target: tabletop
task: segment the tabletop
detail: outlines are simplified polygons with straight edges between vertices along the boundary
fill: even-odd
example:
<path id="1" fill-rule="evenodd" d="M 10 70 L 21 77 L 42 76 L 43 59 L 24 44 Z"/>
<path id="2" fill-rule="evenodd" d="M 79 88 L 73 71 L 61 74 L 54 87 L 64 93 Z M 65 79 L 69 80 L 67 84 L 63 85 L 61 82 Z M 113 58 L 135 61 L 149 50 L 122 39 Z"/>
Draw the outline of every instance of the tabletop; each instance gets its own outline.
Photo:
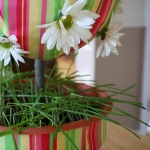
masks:
<path id="1" fill-rule="evenodd" d="M 150 150 L 150 139 L 148 137 L 140 135 L 139 133 L 138 136 L 140 136 L 140 139 L 139 139 L 132 134 L 128 131 L 120 126 L 117 125 L 109 122 L 107 124 L 107 137 L 106 141 L 103 146 L 102 146 L 100 150 Z"/>

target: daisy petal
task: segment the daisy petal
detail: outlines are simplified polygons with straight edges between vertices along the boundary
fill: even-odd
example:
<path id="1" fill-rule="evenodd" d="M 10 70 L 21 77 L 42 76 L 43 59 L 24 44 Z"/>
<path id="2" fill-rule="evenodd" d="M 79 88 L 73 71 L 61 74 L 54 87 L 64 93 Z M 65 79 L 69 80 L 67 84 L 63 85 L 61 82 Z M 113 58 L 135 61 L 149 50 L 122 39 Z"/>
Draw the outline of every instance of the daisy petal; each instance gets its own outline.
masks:
<path id="1" fill-rule="evenodd" d="M 15 35 L 12 35 L 8 38 L 10 42 L 15 43 L 17 42 L 17 39 Z"/>
<path id="2" fill-rule="evenodd" d="M 117 43 L 116 45 L 116 40 L 109 38 L 108 41 L 112 46 L 116 47 Z"/>
<path id="3" fill-rule="evenodd" d="M 60 51 L 60 49 L 61 49 L 63 44 L 61 40 L 61 35 L 59 31 L 58 40 L 58 41 L 56 45 L 57 50 Z"/>
<path id="4" fill-rule="evenodd" d="M 103 59 L 106 55 L 106 50 L 104 49 L 101 54 L 101 56 Z"/>
<path id="5" fill-rule="evenodd" d="M 64 26 L 61 20 L 59 20 L 59 24 L 62 32 L 65 36 L 66 35 L 67 31 Z"/>
<path id="6" fill-rule="evenodd" d="M 69 31 L 70 36 L 73 37 L 75 43 L 78 44 L 80 43 L 80 39 L 78 35 L 71 29 Z"/>
<path id="7" fill-rule="evenodd" d="M 111 51 L 111 48 L 109 46 L 106 50 L 106 56 L 109 56 Z"/>
<path id="8" fill-rule="evenodd" d="M 51 26 L 56 23 L 56 21 L 48 24 L 41 25 L 35 26 L 38 28 L 46 28 Z"/>
<path id="9" fill-rule="evenodd" d="M 67 43 L 67 44 L 72 47 L 76 44 L 75 43 L 72 37 L 68 34 L 66 37 Z"/>
<path id="10" fill-rule="evenodd" d="M 48 28 L 42 37 L 41 41 L 41 45 L 42 44 L 48 43 L 47 42 L 51 34 L 58 30 L 55 25 L 52 25 L 52 26 Z"/>
<path id="11" fill-rule="evenodd" d="M 11 54 L 19 66 L 18 60 L 23 63 L 25 63 L 24 59 L 15 51 L 11 50 Z"/>
<path id="12" fill-rule="evenodd" d="M 80 25 L 84 26 L 82 25 L 86 25 L 93 24 L 95 22 L 92 18 L 86 17 L 87 18 L 74 19 L 74 22 L 80 26 Z"/>
<path id="13" fill-rule="evenodd" d="M 72 10 L 73 10 L 77 11 L 82 9 L 85 5 L 87 2 L 87 0 L 79 0 L 72 5 Z"/>
<path id="14" fill-rule="evenodd" d="M 22 49 L 17 48 L 14 50 L 18 53 L 23 54 L 28 54 L 30 52 L 26 51 L 22 50 Z"/>
<path id="15" fill-rule="evenodd" d="M 50 50 L 53 49 L 57 42 L 59 34 L 59 30 L 55 30 L 57 31 L 54 31 L 54 33 L 50 35 L 49 39 L 47 43 L 47 47 L 49 51 Z"/>
<path id="16" fill-rule="evenodd" d="M 73 47 L 76 52 L 77 52 L 79 48 L 77 44 L 75 44 L 74 47 Z"/>
<path id="17" fill-rule="evenodd" d="M 4 60 L 4 66 L 7 66 L 8 65 L 10 61 L 10 57 L 9 57 L 5 59 Z"/>
<path id="18" fill-rule="evenodd" d="M 97 59 L 100 55 L 102 51 L 103 45 L 103 41 L 98 48 L 96 54 Z"/>
<path id="19" fill-rule="evenodd" d="M 63 45 L 63 50 L 66 55 L 68 55 L 70 52 L 70 47 L 67 45 Z"/>
<path id="20" fill-rule="evenodd" d="M 62 14 L 64 14 L 68 6 L 69 0 L 65 0 L 62 10 Z"/>

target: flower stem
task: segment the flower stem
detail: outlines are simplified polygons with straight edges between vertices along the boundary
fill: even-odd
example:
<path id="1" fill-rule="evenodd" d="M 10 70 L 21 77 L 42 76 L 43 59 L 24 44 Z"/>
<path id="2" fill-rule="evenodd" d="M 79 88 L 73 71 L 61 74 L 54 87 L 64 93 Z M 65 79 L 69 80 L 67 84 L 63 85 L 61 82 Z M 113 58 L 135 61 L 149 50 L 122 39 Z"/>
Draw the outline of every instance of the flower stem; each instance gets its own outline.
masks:
<path id="1" fill-rule="evenodd" d="M 35 62 L 35 67 L 34 65 L 35 69 L 35 82 L 36 92 L 35 90 L 36 94 L 37 94 L 40 89 L 41 91 L 41 88 L 44 92 L 44 61 L 42 60 L 36 59 Z M 44 102 L 44 101 L 41 97 L 40 102 Z"/>
<path id="2" fill-rule="evenodd" d="M 0 75 L 0 105 L 3 106 L 3 104 L 2 99 L 3 101 L 2 96 L 2 88 L 1 90 L 2 84 L 3 71 L 4 65 L 4 61 L 3 59 L 0 67 L 0 72 L 1 70 Z M 1 116 L 2 116 L 2 110 L 0 108 L 0 122 L 1 124 L 0 125 L 3 125 L 3 120 Z"/>

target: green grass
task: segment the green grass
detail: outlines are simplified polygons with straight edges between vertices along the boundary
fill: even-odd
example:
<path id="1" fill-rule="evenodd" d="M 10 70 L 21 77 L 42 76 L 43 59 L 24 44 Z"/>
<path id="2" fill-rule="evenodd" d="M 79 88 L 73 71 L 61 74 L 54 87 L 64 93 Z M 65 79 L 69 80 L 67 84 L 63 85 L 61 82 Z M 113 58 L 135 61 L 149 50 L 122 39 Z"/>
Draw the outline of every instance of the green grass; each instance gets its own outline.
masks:
<path id="1" fill-rule="evenodd" d="M 27 128 L 35 127 L 50 126 L 56 126 L 55 136 L 59 130 L 61 132 L 61 124 L 77 121 L 83 119 L 88 121 L 89 117 L 95 117 L 107 120 L 123 127 L 138 137 L 138 136 L 126 127 L 105 115 L 107 113 L 124 117 L 129 117 L 138 120 L 146 125 L 148 125 L 137 118 L 126 112 L 114 106 L 109 105 L 109 102 L 114 103 L 118 103 L 132 105 L 141 109 L 145 109 L 141 103 L 124 100 L 118 100 L 113 97 L 120 94 L 131 97 L 135 97 L 127 93 L 129 90 L 134 87 L 134 85 L 122 90 L 117 88 L 113 84 L 101 85 L 96 85 L 94 81 L 93 83 L 97 89 L 90 88 L 85 90 L 77 89 L 73 81 L 75 77 L 75 73 L 69 74 L 69 70 L 66 77 L 64 78 L 61 77 L 62 73 L 58 73 L 57 67 L 52 68 L 49 75 L 45 74 L 45 86 L 44 90 L 41 89 L 36 95 L 35 88 L 34 77 L 28 77 L 34 75 L 34 71 L 32 72 L 19 72 L 14 74 L 9 67 L 4 70 L 6 76 L 1 75 L 1 85 L 0 89 L 1 93 L 0 98 L 0 118 L 1 126 L 9 126 L 9 128 L 1 132 L 0 131 L 0 136 L 11 134 L 17 132 L 21 133 L 21 131 Z M 104 98 L 100 97 L 82 96 L 81 93 L 92 92 L 99 92 L 103 91 L 111 93 L 110 95 Z M 99 106 L 105 106 L 109 107 L 115 111 L 108 112 L 105 110 L 99 108 Z M 15 127 L 19 127 L 18 130 L 11 130 Z M 52 76 L 53 72 L 56 72 L 54 76 Z M 6 75 L 9 73 L 9 76 Z"/>

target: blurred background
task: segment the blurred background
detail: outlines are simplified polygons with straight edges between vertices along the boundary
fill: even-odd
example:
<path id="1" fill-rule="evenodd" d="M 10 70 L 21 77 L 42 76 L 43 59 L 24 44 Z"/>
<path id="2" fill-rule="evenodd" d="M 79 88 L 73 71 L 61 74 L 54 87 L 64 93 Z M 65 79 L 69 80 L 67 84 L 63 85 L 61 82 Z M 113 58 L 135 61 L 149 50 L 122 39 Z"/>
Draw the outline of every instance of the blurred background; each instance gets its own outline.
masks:
<path id="1" fill-rule="evenodd" d="M 133 106 L 118 104 L 114 105 L 118 107 L 141 119 L 147 123 L 150 123 L 150 15 L 149 17 L 150 11 L 149 7 L 150 5 L 150 0 L 127 0 L 122 4 L 124 11 L 124 13 L 120 15 L 116 15 L 115 21 L 120 21 L 124 23 L 124 27 L 121 31 L 121 33 L 125 33 L 125 36 L 121 37 L 121 42 L 123 46 L 117 48 L 119 52 L 119 56 L 112 54 L 108 57 L 102 58 L 100 57 L 96 59 L 95 54 L 96 50 L 99 45 L 99 39 L 94 40 L 88 45 L 83 47 L 79 52 L 76 59 L 71 68 L 71 72 L 78 71 L 78 74 L 83 75 L 91 75 L 86 77 L 83 79 L 90 80 L 96 80 L 98 84 L 110 84 L 110 83 L 114 84 L 121 89 L 125 89 L 131 85 L 136 84 L 134 88 L 129 91 L 129 94 L 136 96 L 136 99 L 128 97 L 122 96 L 117 96 L 117 98 L 135 101 L 142 102 L 146 108 L 146 110 L 142 110 L 138 109 Z M 144 135 L 148 134 L 148 128 L 144 125 L 130 118 L 111 116 L 111 117 L 130 128 L 135 130 Z M 64 56 L 57 59 L 56 60 L 59 68 L 66 68 L 69 66 L 74 55 L 72 52 L 69 56 Z"/>

